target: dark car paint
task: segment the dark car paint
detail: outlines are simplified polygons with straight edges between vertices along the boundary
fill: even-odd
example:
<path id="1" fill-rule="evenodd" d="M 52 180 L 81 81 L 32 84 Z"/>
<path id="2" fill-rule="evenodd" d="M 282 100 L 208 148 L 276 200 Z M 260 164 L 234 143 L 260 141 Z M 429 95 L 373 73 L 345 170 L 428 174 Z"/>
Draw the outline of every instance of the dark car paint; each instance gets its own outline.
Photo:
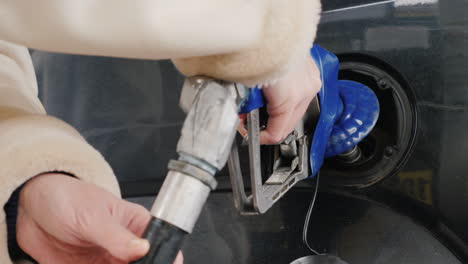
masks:
<path id="1" fill-rule="evenodd" d="M 344 8 L 337 3 L 342 1 L 328 1 L 328 5 L 332 7 L 324 12 L 317 42 L 346 59 L 357 60 L 375 60 L 376 64 L 382 62 L 403 77 L 407 88 L 414 92 L 418 111 L 418 139 L 409 160 L 401 172 L 365 194 L 387 203 L 393 199 L 412 206 L 403 206 L 393 203 L 397 207 L 418 207 L 420 221 L 428 223 L 432 230 L 442 236 L 461 255 L 467 258 L 468 232 L 468 174 L 468 163 L 466 159 L 468 152 L 467 124 L 468 82 L 467 76 L 468 68 L 468 19 L 466 15 L 468 8 L 468 2 L 460 0 L 452 1 L 429 1 L 433 4 L 400 6 L 385 1 L 364 7 Z M 386 196 L 379 195 L 383 189 L 395 192 L 385 191 Z M 454 234 L 461 240 L 455 243 Z M 405 209 L 409 212 L 414 211 L 410 208 Z"/>
<path id="2" fill-rule="evenodd" d="M 369 59 L 386 66 L 401 77 L 405 84 L 415 95 L 418 112 L 417 140 L 407 163 L 400 172 L 375 186 L 351 194 L 345 190 L 330 190 L 322 188 L 310 225 L 309 242 L 321 252 L 331 252 L 352 263 L 457 263 L 468 261 L 468 218 L 467 143 L 468 119 L 466 110 L 468 82 L 464 75 L 468 70 L 468 18 L 465 14 L 468 9 L 468 2 L 463 0 L 447 0 L 428 4 L 395 7 L 391 1 L 373 1 L 327 0 L 317 41 L 322 46 L 336 53 L 343 59 Z M 155 194 L 165 176 L 168 159 L 176 157 L 175 146 L 184 116 L 178 107 L 178 99 L 183 79 L 167 60 L 162 62 L 54 54 L 34 51 L 33 57 L 40 86 L 40 96 L 49 112 L 69 122 L 80 130 L 90 143 L 100 150 L 113 167 L 121 183 L 124 195 L 146 205 L 154 198 L 143 198 Z M 309 253 L 301 242 L 302 226 L 313 189 L 306 186 L 294 190 L 264 216 L 239 216 L 233 206 L 229 181 L 224 170 L 219 176 L 220 188 L 210 198 L 193 235 L 189 239 L 185 249 L 186 263 L 287 263 Z"/>
<path id="3" fill-rule="evenodd" d="M 385 264 L 406 263 L 444 264 L 461 263 L 457 258 L 425 229 L 406 216 L 398 214 L 384 206 L 365 200 L 348 196 L 324 193 L 319 196 L 310 224 L 309 238 L 312 246 L 321 253 L 330 253 L 336 255 L 350 263 L 378 263 Z M 193 233 L 189 238 L 184 249 L 187 264 L 210 263 L 225 263 L 242 264 L 249 263 L 262 264 L 276 263 L 287 264 L 300 257 L 311 254 L 301 242 L 303 222 L 311 195 L 310 190 L 296 190 L 289 194 L 265 215 L 259 216 L 240 216 L 234 207 L 231 193 L 216 193 L 211 196 Z M 153 197 L 129 199 L 147 206 L 151 205 Z"/>

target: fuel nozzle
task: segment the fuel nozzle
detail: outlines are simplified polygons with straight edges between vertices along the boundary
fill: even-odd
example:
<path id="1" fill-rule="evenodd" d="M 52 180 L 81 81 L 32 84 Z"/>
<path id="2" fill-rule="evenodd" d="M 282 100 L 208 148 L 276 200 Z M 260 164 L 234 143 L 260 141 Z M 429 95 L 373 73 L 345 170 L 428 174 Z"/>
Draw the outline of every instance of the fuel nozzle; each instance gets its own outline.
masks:
<path id="1" fill-rule="evenodd" d="M 249 161 L 251 195 L 247 193 L 244 187 L 243 174 L 240 165 L 237 146 L 233 145 L 229 166 L 235 204 L 239 211 L 243 214 L 261 214 L 267 211 L 297 183 L 305 179 L 315 177 L 318 173 L 326 158 L 337 156 L 341 160 L 349 164 L 357 162 L 361 159 L 362 153 L 358 144 L 371 132 L 377 121 L 379 114 L 379 101 L 371 89 L 363 84 L 346 80 L 339 80 L 339 60 L 334 54 L 315 44 L 310 53 L 320 71 L 322 86 L 317 96 L 311 103 L 304 119 L 286 139 L 274 146 L 269 146 L 273 151 L 272 159 L 262 164 L 261 148 L 259 143 L 260 123 L 260 112 L 258 108 L 262 106 L 257 98 L 261 98 L 261 91 L 253 89 L 248 97 L 256 100 L 250 100 L 242 107 L 242 111 L 247 114 Z"/>
<path id="2" fill-rule="evenodd" d="M 240 85 L 221 82 L 206 78 L 196 77 L 187 79 L 184 85 L 180 101 L 181 107 L 187 114 L 178 143 L 177 148 L 179 159 L 170 161 L 168 167 L 169 171 L 154 203 L 151 212 L 153 216 L 142 237 L 149 240 L 151 246 L 150 251 L 145 257 L 133 263 L 138 264 L 171 264 L 179 251 L 186 235 L 191 233 L 210 192 L 216 188 L 217 183 L 214 176 L 217 171 L 223 168 L 227 161 L 236 132 L 238 123 L 238 112 L 243 99 L 247 94 L 246 88 Z"/>

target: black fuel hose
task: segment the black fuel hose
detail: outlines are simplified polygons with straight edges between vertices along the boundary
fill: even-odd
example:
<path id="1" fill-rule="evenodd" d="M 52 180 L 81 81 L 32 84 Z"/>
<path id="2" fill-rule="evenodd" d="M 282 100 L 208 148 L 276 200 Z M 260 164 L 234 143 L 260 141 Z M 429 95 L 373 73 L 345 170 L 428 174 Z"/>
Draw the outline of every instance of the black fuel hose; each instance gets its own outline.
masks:
<path id="1" fill-rule="evenodd" d="M 150 249 L 147 255 L 136 261 L 129 263 L 132 264 L 172 264 L 181 248 L 187 233 L 181 229 L 162 220 L 153 217 L 147 227 L 142 237 L 143 238 L 148 240 L 150 244 Z"/>

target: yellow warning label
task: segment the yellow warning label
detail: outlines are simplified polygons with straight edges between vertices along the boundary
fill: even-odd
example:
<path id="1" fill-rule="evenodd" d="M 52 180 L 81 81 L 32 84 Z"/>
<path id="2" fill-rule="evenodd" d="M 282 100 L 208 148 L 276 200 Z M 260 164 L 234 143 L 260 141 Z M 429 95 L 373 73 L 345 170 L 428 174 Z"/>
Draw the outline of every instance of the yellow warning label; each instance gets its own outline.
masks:
<path id="1" fill-rule="evenodd" d="M 433 176 L 432 171 L 427 170 L 425 171 L 403 172 L 398 174 L 399 181 L 399 185 L 400 190 L 412 197 L 426 204 L 431 205 L 433 204 L 432 184 Z"/>

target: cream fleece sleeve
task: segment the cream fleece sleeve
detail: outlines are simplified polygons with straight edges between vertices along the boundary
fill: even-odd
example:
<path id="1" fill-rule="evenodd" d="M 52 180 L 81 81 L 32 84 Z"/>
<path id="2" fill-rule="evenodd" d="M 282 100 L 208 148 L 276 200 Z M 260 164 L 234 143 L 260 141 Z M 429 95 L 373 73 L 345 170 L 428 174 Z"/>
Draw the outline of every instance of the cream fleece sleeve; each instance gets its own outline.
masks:
<path id="1" fill-rule="evenodd" d="M 0 5 L 0 39 L 20 44 L 31 48 L 57 52 L 92 55 L 155 59 L 198 56 L 231 52 L 248 47 L 259 41 L 269 0 L 137 0 L 7 0 L 1 0 Z"/>
<path id="2" fill-rule="evenodd" d="M 321 9 L 320 0 L 269 0 L 269 5 L 263 22 L 264 26 L 260 36 L 261 41 L 257 42 L 245 49 L 240 50 L 230 53 L 177 59 L 173 60 L 180 71 L 188 76 L 201 75 L 215 77 L 219 79 L 242 83 L 251 86 L 268 84 L 275 81 L 305 61 L 314 42 L 319 21 Z"/>
<path id="3" fill-rule="evenodd" d="M 2 208 L 0 212 L 0 264 L 11 264 L 7 249 L 7 241 L 5 217 L 3 207 L 10 197 L 13 191 L 27 180 L 41 173 L 55 171 L 68 172 L 83 180 L 102 187 L 116 195 L 120 195 L 118 184 L 111 169 L 101 155 L 88 144 L 75 129 L 63 122 L 47 115 L 37 97 L 37 86 L 33 66 L 27 49 L 4 41 L 0 40 L 0 204 Z"/>
<path id="4" fill-rule="evenodd" d="M 16 43 L 31 48 L 49 51 L 79 54 L 152 59 L 173 59 L 180 71 L 187 75 L 207 75 L 215 78 L 243 83 L 249 85 L 267 83 L 279 78 L 305 59 L 314 39 L 321 9 L 319 0 L 137 0 L 1 0 L 0 5 L 0 39 Z"/>

